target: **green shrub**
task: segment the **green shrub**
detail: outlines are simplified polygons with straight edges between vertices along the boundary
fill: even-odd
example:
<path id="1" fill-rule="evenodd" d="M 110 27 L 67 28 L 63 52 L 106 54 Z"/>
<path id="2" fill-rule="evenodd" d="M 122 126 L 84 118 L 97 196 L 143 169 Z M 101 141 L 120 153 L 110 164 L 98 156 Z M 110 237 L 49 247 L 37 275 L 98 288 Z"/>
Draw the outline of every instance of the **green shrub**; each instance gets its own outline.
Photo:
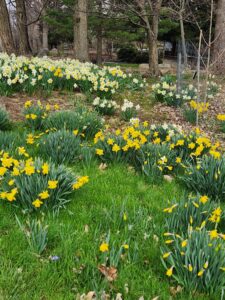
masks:
<path id="1" fill-rule="evenodd" d="M 204 227 L 203 229 L 190 231 L 188 235 L 180 237 L 173 232 L 170 238 L 172 242 L 164 247 L 162 260 L 163 264 L 167 270 L 166 274 L 173 277 L 177 282 L 180 285 L 184 286 L 186 290 L 192 293 L 205 293 L 213 295 L 221 293 L 225 283 L 224 269 L 225 255 L 225 242 L 220 237 L 216 238 L 212 238 L 210 233 Z"/>
<path id="2" fill-rule="evenodd" d="M 5 130 L 9 129 L 10 125 L 10 121 L 9 116 L 6 110 L 1 107 L 0 108 L 0 130 Z"/>
<path id="3" fill-rule="evenodd" d="M 134 47 L 127 46 L 127 47 L 120 48 L 120 50 L 118 52 L 118 60 L 122 62 L 132 63 L 135 62 L 138 52 Z"/>
<path id="4" fill-rule="evenodd" d="M 212 156 L 205 156 L 198 161 L 198 165 L 188 164 L 184 175 L 180 177 L 182 182 L 192 191 L 194 191 L 197 193 L 208 195 L 211 198 L 216 200 L 225 201 L 225 159 L 224 155 L 221 159 L 217 159 Z"/>
<path id="5" fill-rule="evenodd" d="M 86 139 L 92 138 L 103 126 L 103 122 L 101 118 L 97 113 L 98 112 L 89 111 L 88 109 L 84 108 L 78 108 L 74 111 L 61 111 L 53 113 L 50 114 L 48 118 L 45 122 L 45 128 L 48 129 L 54 128 L 58 130 L 63 129 L 72 131 L 77 130 L 78 130 L 78 134 L 83 134 Z"/>
<path id="6" fill-rule="evenodd" d="M 39 146 L 40 150 L 40 154 L 46 159 L 50 158 L 52 161 L 59 164 L 64 163 L 71 163 L 77 159 L 79 155 L 80 142 L 80 138 L 76 136 L 72 132 L 64 130 L 60 130 L 60 131 L 49 133 L 49 135 L 45 136 L 42 141 L 41 141 Z"/>
<path id="7" fill-rule="evenodd" d="M 76 183 L 76 178 L 72 171 L 68 170 L 62 165 L 57 166 L 52 163 L 45 163 L 41 159 L 37 158 L 33 161 L 29 159 L 26 162 L 20 161 L 18 166 L 11 170 L 11 169 L 7 171 L 3 179 L 0 189 L 0 198 L 7 200 L 27 210 L 33 210 L 41 208 L 52 208 L 53 210 L 57 210 L 65 206 L 66 203 L 70 201 L 69 196 L 73 190 L 73 184 Z M 53 181 L 53 186 L 50 186 L 49 182 Z M 15 174 L 15 169 L 17 170 L 17 174 Z"/>

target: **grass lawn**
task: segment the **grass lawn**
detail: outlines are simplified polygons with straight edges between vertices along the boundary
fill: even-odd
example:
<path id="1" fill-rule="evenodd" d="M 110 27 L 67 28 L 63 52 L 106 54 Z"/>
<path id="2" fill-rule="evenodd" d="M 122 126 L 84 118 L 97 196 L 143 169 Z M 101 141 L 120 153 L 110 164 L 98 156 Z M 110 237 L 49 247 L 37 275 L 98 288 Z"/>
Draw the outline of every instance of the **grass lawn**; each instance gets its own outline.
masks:
<path id="1" fill-rule="evenodd" d="M 179 199 L 183 192 L 181 188 L 174 182 L 170 183 L 166 182 L 159 186 L 152 186 L 146 183 L 142 177 L 136 174 L 126 166 L 120 165 L 112 165 L 103 171 L 98 169 L 98 165 L 94 164 L 87 169 L 80 166 L 73 168 L 83 174 L 90 176 L 90 182 L 81 190 L 77 192 L 66 210 L 60 211 L 59 215 L 47 214 L 44 221 L 48 224 L 49 236 L 47 248 L 41 257 L 31 253 L 25 237 L 15 219 L 15 213 L 21 222 L 25 222 L 28 216 L 6 204 L 0 206 L 0 229 L 1 233 L 0 246 L 1 252 L 0 269 L 0 291 L 1 299 L 74 299 L 75 295 L 85 293 L 94 290 L 98 292 L 106 291 L 112 297 L 119 293 L 123 295 L 124 299 L 139 299 L 142 295 L 148 300 L 160 295 L 160 299 L 170 299 L 170 284 L 165 275 L 165 271 L 160 263 L 160 247 L 165 219 L 165 215 L 162 211 L 171 199 Z M 99 245 L 110 236 L 109 244 L 110 250 L 110 261 L 115 264 L 118 271 L 118 278 L 110 284 L 100 273 L 98 266 L 104 262 L 104 253 L 99 252 Z M 195 297 L 180 293 L 175 299 L 204 299 L 199 294 Z M 120 247 L 125 244 L 129 244 L 129 249 L 124 251 L 117 265 L 117 256 Z M 50 261 L 49 256 L 59 256 L 59 261 Z"/>
<path id="2" fill-rule="evenodd" d="M 170 107 L 170 101 L 176 102 L 179 96 L 167 92 L 168 87 L 173 91 L 174 85 L 159 83 L 166 95 L 164 103 L 156 103 L 157 98 L 152 84 L 159 82 L 156 78 L 144 79 L 135 75 L 125 75 L 119 68 L 96 68 L 89 64 L 83 65 L 76 61 L 64 62 L 34 60 L 35 70 L 42 70 L 37 85 L 33 85 L 33 80 L 27 59 L 18 58 L 26 65 L 20 71 L 30 79 L 16 86 L 10 85 L 4 80 L 0 81 L 5 108 L 0 109 L 0 300 L 14 299 L 19 300 L 92 300 L 167 300 L 171 299 L 186 300 L 216 300 L 224 298 L 225 272 L 224 196 L 225 160 L 223 148 L 215 142 L 217 126 L 214 113 L 210 116 L 215 125 L 209 133 L 202 125 L 201 132 L 186 122 L 181 107 Z M 56 210 L 65 204 L 64 200 L 69 200 L 64 209 Z M 178 177 L 183 177 L 183 187 L 181 185 Z M 47 96 L 37 101 L 40 94 Z M 96 298 L 91 297 L 89 293 L 96 293 Z M 189 92 L 193 92 L 193 87 L 188 86 Z M 33 95 L 28 102 L 27 94 Z M 17 70 L 17 65 L 13 60 L 12 64 Z M 184 132 L 177 125 L 183 125 Z M 164 181 L 163 175 L 169 176 Z M 220 87 L 214 84 L 215 90 Z"/>

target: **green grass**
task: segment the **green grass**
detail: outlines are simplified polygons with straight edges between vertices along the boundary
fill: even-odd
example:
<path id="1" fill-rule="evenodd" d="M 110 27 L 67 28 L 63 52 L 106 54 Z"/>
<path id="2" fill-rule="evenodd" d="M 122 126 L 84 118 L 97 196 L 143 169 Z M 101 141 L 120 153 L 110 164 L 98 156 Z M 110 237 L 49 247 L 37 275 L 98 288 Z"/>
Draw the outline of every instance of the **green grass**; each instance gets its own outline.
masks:
<path id="1" fill-rule="evenodd" d="M 0 299 L 10 299 L 25 300 L 46 299 L 51 300 L 74 299 L 77 294 L 87 293 L 93 290 L 100 294 L 103 290 L 110 294 L 110 299 L 118 293 L 123 294 L 123 299 L 139 299 L 142 295 L 146 299 L 151 299 L 157 296 L 166 300 L 170 298 L 169 286 L 176 286 L 176 283 L 167 279 L 160 261 L 160 247 L 164 230 L 165 216 L 162 210 L 167 206 L 169 201 L 182 195 L 183 191 L 175 182 L 168 183 L 158 186 L 149 186 L 141 176 L 136 174 L 125 166 L 115 164 L 104 171 L 99 170 L 97 164 L 85 169 L 79 165 L 73 168 L 82 175 L 90 175 L 90 181 L 84 188 L 76 192 L 70 204 L 56 216 L 50 212 L 44 215 L 45 222 L 49 227 L 49 238 L 47 247 L 40 258 L 30 251 L 27 242 L 16 221 L 15 213 L 23 224 L 28 216 L 17 210 L 9 204 L 1 204 L 0 209 L 0 293 Z M 100 253 L 99 248 L 100 244 L 105 241 L 110 232 L 109 246 L 111 255 L 115 248 L 116 253 L 122 244 L 129 244 L 129 249 L 117 265 L 118 273 L 118 279 L 112 283 L 107 282 L 99 272 L 98 267 L 103 261 L 104 254 Z M 176 299 L 204 299 L 199 295 L 195 297 L 182 293 L 177 295 Z M 61 257 L 57 262 L 50 261 L 49 257 L 55 255 Z M 129 290 L 128 294 L 124 291 L 126 284 Z M 127 221 L 123 219 L 124 212 L 127 216 Z"/>

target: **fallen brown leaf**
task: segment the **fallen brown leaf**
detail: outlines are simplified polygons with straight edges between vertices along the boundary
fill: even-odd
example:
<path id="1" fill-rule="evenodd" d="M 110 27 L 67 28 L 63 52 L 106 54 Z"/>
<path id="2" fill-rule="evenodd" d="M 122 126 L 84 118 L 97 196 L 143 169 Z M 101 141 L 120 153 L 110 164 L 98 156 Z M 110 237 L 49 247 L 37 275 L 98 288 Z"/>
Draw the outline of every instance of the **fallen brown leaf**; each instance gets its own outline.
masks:
<path id="1" fill-rule="evenodd" d="M 170 287 L 170 292 L 172 296 L 176 296 L 178 293 L 182 292 L 183 288 L 179 285 L 176 287 Z"/>
<path id="2" fill-rule="evenodd" d="M 104 171 L 106 168 L 107 170 L 107 166 L 108 167 L 106 163 L 101 163 L 99 166 L 99 170 Z"/>
<path id="3" fill-rule="evenodd" d="M 89 226 L 87 224 L 84 226 L 84 230 L 86 234 L 87 233 L 89 232 Z"/>
<path id="4" fill-rule="evenodd" d="M 113 267 L 106 267 L 106 266 L 102 264 L 102 266 L 101 264 L 98 268 L 100 272 L 104 275 L 109 282 L 110 282 L 114 281 L 117 277 L 118 273 L 117 275 L 117 270 L 116 268 L 112 266 Z"/>

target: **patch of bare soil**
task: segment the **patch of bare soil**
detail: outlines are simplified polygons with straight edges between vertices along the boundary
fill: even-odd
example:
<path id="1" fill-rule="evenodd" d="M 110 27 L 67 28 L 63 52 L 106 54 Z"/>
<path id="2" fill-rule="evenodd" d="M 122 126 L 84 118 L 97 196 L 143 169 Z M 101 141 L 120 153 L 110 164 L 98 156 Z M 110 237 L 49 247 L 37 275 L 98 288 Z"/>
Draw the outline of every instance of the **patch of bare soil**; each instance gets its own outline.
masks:
<path id="1" fill-rule="evenodd" d="M 9 113 L 12 120 L 17 121 L 21 120 L 23 119 L 22 112 L 26 101 L 31 100 L 35 103 L 40 100 L 43 104 L 52 104 L 50 105 L 58 104 L 61 110 L 62 109 L 70 109 L 75 106 L 73 105 L 80 100 L 85 97 L 84 95 L 80 94 L 69 94 L 65 93 L 53 92 L 51 96 L 47 98 L 42 96 L 28 96 L 25 94 L 12 94 L 14 95 L 8 97 L 2 96 L 0 96 L 0 105 L 6 108 L 6 109 Z"/>

